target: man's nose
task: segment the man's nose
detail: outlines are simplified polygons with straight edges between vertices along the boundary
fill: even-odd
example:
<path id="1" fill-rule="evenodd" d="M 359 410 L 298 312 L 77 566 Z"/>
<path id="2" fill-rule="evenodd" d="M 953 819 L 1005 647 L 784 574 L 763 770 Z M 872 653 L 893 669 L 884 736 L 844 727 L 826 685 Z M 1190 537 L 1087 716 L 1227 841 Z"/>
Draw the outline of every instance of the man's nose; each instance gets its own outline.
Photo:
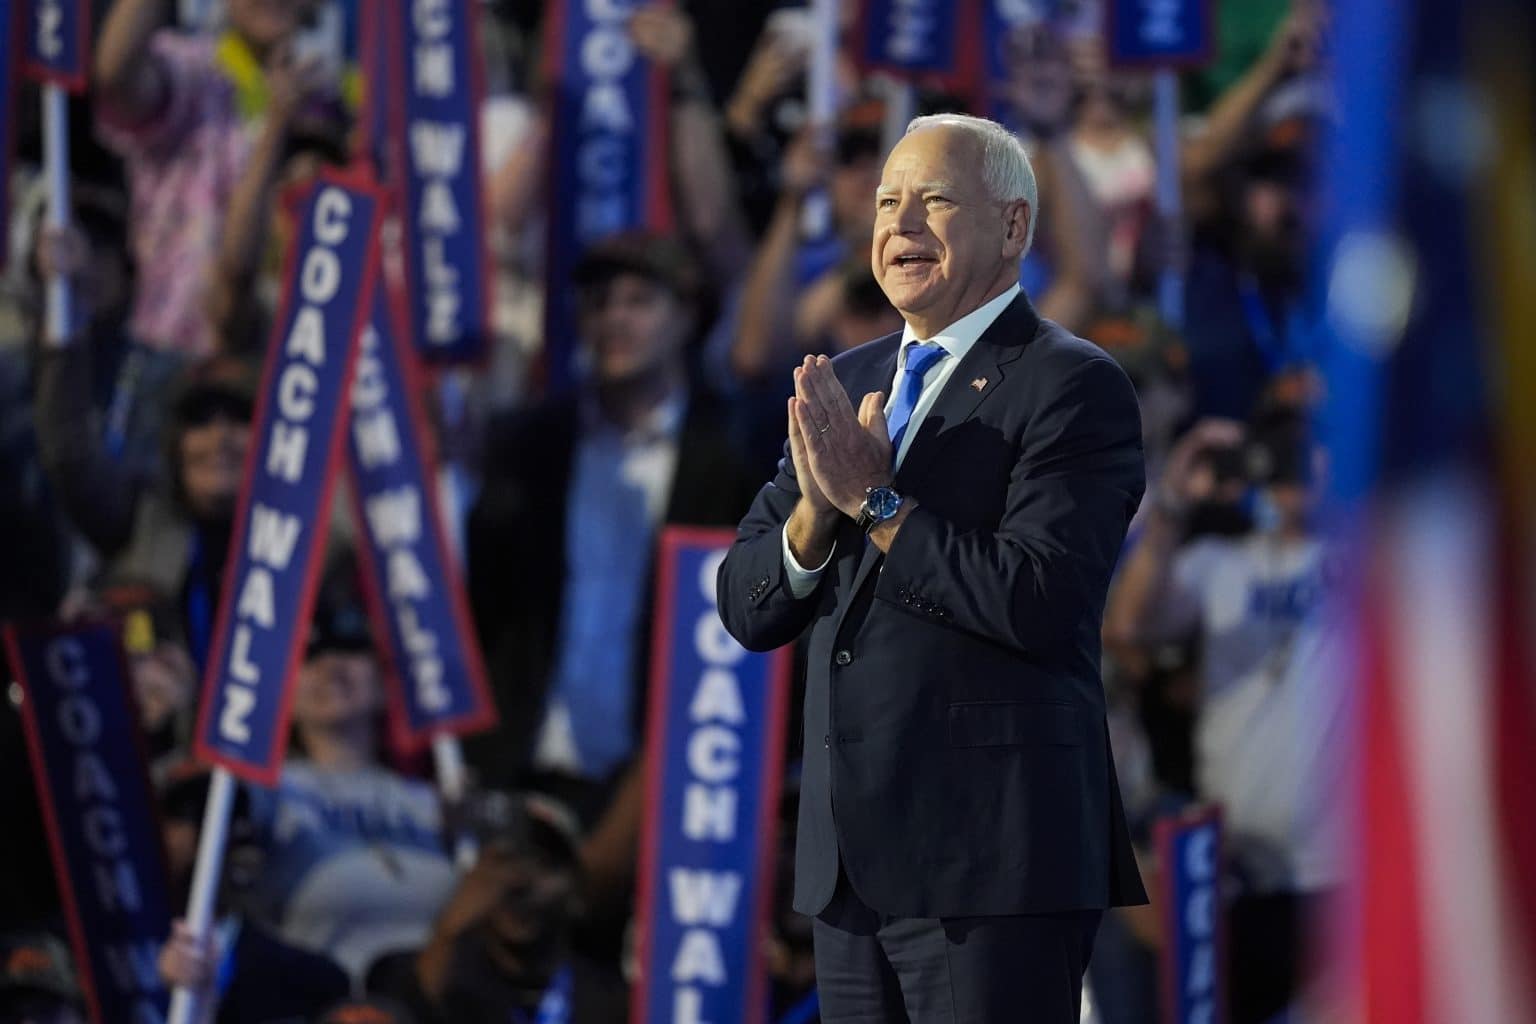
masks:
<path id="1" fill-rule="evenodd" d="M 920 200 L 916 197 L 909 196 L 899 199 L 892 225 L 893 232 L 900 234 L 914 234 L 920 232 L 923 228 L 925 223 L 924 210 Z"/>

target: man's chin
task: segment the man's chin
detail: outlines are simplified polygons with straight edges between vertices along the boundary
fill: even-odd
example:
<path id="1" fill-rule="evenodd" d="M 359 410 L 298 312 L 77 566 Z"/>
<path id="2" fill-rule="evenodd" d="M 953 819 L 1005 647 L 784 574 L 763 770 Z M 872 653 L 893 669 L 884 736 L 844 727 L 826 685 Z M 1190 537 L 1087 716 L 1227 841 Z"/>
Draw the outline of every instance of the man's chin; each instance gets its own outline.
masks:
<path id="1" fill-rule="evenodd" d="M 898 268 L 890 268 L 880 282 L 883 291 L 893 307 L 900 311 L 918 312 L 932 304 L 936 297 L 935 282 L 929 274 L 902 270 Z"/>
<path id="2" fill-rule="evenodd" d="M 926 290 L 903 291 L 898 289 L 886 293 L 891 304 L 904 319 L 914 316 L 920 316 L 933 305 L 933 296 Z"/>

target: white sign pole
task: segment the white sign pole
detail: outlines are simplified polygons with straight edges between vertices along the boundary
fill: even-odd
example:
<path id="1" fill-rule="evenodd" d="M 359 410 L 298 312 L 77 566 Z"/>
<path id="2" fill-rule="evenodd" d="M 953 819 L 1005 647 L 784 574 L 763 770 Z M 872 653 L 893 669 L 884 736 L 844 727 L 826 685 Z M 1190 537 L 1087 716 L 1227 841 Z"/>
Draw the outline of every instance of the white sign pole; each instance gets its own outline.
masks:
<path id="1" fill-rule="evenodd" d="M 465 529 L 471 494 L 471 481 L 457 446 L 450 443 L 439 446 L 456 454 L 442 460 L 438 474 L 439 507 L 450 550 L 461 570 L 465 564 L 466 544 Z M 438 382 L 439 418 L 444 435 L 466 431 L 469 414 L 469 382 L 464 370 L 457 367 L 447 367 L 440 372 Z"/>
<path id="2" fill-rule="evenodd" d="M 1159 310 L 1164 323 L 1176 329 L 1182 326 L 1186 240 L 1183 236 L 1180 170 L 1179 105 L 1177 72 L 1170 68 L 1161 68 L 1154 75 L 1155 144 L 1157 172 L 1156 204 L 1162 230 L 1166 232 L 1165 259 L 1159 282 Z"/>
<path id="3" fill-rule="evenodd" d="M 470 481 L 461 460 L 454 457 L 444 459 L 439 471 L 438 504 L 441 521 L 448 536 L 450 555 L 457 563 L 462 575 L 466 562 L 465 528 L 470 497 Z M 468 792 L 468 781 L 461 741 L 456 734 L 438 733 L 431 738 L 437 783 L 444 807 L 461 808 Z M 464 430 L 468 414 L 468 380 L 458 368 L 447 368 L 439 376 L 440 419 L 444 432 Z M 472 836 L 461 832 L 455 840 L 455 861 L 460 868 L 466 870 L 473 865 L 477 855 L 477 847 Z"/>
<path id="4" fill-rule="evenodd" d="M 885 100 L 885 109 L 882 124 L 882 151 L 888 154 L 904 135 L 908 124 L 916 113 L 917 106 L 916 89 L 910 81 L 892 76 L 884 76 L 882 82 Z"/>
<path id="5" fill-rule="evenodd" d="M 468 789 L 467 774 L 460 741 L 457 736 L 449 733 L 438 733 L 432 737 L 432 747 L 438 787 L 445 807 L 461 807 Z M 474 864 L 478 851 L 473 835 L 462 832 L 455 839 L 455 863 L 461 869 L 467 869 Z"/>
<path id="6" fill-rule="evenodd" d="M 71 219 L 70 201 L 68 116 L 67 95 L 62 86 L 49 84 L 42 88 L 42 107 L 44 134 L 44 163 L 48 183 L 47 226 L 56 231 L 67 227 Z M 55 273 L 50 275 L 46 283 L 45 337 L 59 345 L 68 339 L 73 326 L 70 322 L 71 296 L 70 282 L 65 276 Z"/>
<path id="7" fill-rule="evenodd" d="M 212 772 L 185 921 L 190 933 L 201 941 L 211 934 L 215 901 L 221 877 L 235 788 L 234 778 L 223 767 L 215 767 Z M 203 1004 L 212 994 L 178 986 L 173 992 L 167 1024 L 198 1024 L 212 1018 L 211 1007 Z"/>
<path id="8" fill-rule="evenodd" d="M 839 38 L 839 0 L 812 0 L 812 41 L 806 82 L 808 121 L 813 131 L 829 135 L 833 129 L 837 106 L 837 54 Z M 830 199 L 824 190 L 816 190 L 806 197 L 802 211 L 801 232 L 807 238 L 820 238 L 831 230 L 831 212 Z"/>

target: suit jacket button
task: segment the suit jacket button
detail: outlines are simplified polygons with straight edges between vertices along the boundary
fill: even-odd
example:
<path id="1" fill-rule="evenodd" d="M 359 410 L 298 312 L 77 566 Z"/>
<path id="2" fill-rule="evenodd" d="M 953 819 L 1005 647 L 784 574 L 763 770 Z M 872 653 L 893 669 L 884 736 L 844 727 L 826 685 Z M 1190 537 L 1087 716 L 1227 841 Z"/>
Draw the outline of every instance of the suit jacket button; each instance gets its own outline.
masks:
<path id="1" fill-rule="evenodd" d="M 841 649 L 836 652 L 834 658 L 835 663 L 839 666 L 846 666 L 852 663 L 853 658 L 850 651 L 846 649 Z"/>
<path id="2" fill-rule="evenodd" d="M 830 733 L 826 733 L 828 734 L 824 734 L 823 740 L 824 748 L 830 749 L 831 738 Z"/>

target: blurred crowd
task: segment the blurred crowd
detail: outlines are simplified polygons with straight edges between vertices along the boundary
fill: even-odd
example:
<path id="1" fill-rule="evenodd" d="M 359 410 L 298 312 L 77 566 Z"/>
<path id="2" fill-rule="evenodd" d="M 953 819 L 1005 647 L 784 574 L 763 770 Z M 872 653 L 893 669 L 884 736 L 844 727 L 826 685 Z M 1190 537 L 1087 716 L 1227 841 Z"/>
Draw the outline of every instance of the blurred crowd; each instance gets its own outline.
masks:
<path id="1" fill-rule="evenodd" d="M 1149 77 L 1109 66 L 1096 3 L 1051 3 L 1006 41 L 1008 76 L 991 97 L 964 97 L 920 86 L 908 97 L 859 67 L 854 4 L 847 2 L 834 124 L 807 122 L 808 10 L 777 0 L 698 0 L 636 5 L 628 30 L 637 51 L 669 72 L 674 234 L 632 230 L 594 243 L 570 280 L 545 285 L 549 69 L 537 0 L 488 0 L 479 6 L 486 75 L 482 151 L 495 296 L 493 356 L 475 371 L 448 371 L 467 401 L 433 406 L 438 447 L 459 481 L 454 525 L 501 726 L 465 742 L 472 792 L 451 807 L 437 793 L 428 760 L 398 748 L 383 723 L 382 665 L 364 613 L 348 501 L 337 501 L 327 566 L 295 696 L 290 757 L 277 787 L 241 789 L 211 937 L 174 927 L 157 964 L 166 980 L 218 992 L 217 1020 L 542 1020 L 553 1005 L 575 1022 L 623 1020 L 634 974 L 632 905 L 642 786 L 654 536 L 666 524 L 734 526 L 782 453 L 791 370 L 807 352 L 837 353 L 902 327 L 867 265 L 876 187 L 898 102 L 916 114 L 965 109 L 1003 119 L 1026 140 L 1040 183 L 1039 231 L 1020 278 L 1039 312 L 1107 349 L 1134 378 L 1142 404 L 1149 485 L 1104 612 L 1104 663 L 1114 751 L 1150 891 L 1161 874 L 1150 835 L 1158 818 L 1206 803 L 1225 811 L 1229 988 L 1233 1021 L 1268 1021 L 1305 996 L 1313 967 L 1308 926 L 1340 880 L 1327 803 L 1344 700 L 1326 668 L 1334 640 L 1318 614 L 1334 563 L 1311 518 L 1329 466 L 1308 425 L 1322 394 L 1306 275 L 1315 214 L 1315 141 L 1334 115 L 1326 82 L 1326 12 L 1307 0 L 1226 0 L 1218 5 L 1219 46 L 1210 66 L 1181 76 L 1178 221 L 1159 217 Z M 208 779 L 187 755 L 290 221 L 283 188 L 348 159 L 357 108 L 356 70 L 313 46 L 319 0 L 99 0 L 89 92 L 71 102 L 72 226 L 46 229 L 35 92 L 20 91 L 7 266 L 0 288 L 0 513 L 6 539 L 0 619 L 108 614 L 121 620 L 178 906 L 184 906 Z M 0 854 L 0 1020 L 78 1020 L 81 1010 L 12 688 L 0 708 L 0 813 L 15 837 Z M 1155 1020 L 1161 927 L 1156 906 L 1107 914 L 1087 980 L 1089 1011 L 1105 1024 Z M 794 1014 L 814 987 L 809 927 L 784 898 L 765 937 L 776 1017 Z M 546 394 L 539 369 L 547 287 L 575 290 L 580 378 L 571 394 Z M 76 308 L 67 338 L 44 331 L 42 282 L 51 273 L 72 281 Z M 799 729 L 791 728 L 781 841 L 792 850 Z M 825 200 L 833 228 L 808 240 L 804 208 Z M 1180 272 L 1181 309 L 1159 309 L 1159 280 Z M 455 861 L 463 837 L 479 851 L 470 865 Z M 363 1000 L 378 1016 L 344 1016 Z"/>

